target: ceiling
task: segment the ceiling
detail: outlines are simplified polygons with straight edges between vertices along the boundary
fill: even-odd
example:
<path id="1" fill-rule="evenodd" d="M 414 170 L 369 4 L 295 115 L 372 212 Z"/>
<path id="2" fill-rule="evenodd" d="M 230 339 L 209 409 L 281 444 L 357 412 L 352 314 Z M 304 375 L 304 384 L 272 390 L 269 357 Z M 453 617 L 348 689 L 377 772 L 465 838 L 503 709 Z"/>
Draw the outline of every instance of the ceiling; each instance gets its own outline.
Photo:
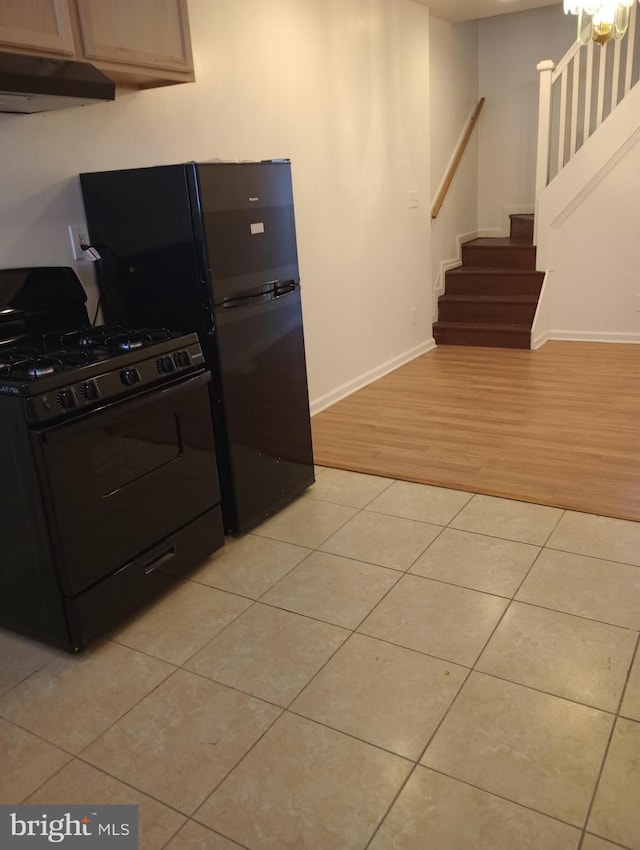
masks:
<path id="1" fill-rule="evenodd" d="M 457 22 L 515 12 L 551 5 L 559 5 L 559 0 L 415 0 L 423 5 L 428 6 L 434 16 L 450 22 Z"/>

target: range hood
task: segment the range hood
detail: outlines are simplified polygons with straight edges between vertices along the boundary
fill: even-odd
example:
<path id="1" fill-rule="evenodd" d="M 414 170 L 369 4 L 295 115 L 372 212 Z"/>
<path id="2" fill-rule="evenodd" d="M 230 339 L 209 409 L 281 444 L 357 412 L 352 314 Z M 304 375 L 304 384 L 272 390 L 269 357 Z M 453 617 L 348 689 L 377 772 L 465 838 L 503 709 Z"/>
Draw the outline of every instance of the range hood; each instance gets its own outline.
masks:
<path id="1" fill-rule="evenodd" d="M 45 58 L 19 54 L 0 52 L 0 112 L 11 113 L 32 113 L 115 100 L 115 84 L 91 64 L 70 60 Z"/>

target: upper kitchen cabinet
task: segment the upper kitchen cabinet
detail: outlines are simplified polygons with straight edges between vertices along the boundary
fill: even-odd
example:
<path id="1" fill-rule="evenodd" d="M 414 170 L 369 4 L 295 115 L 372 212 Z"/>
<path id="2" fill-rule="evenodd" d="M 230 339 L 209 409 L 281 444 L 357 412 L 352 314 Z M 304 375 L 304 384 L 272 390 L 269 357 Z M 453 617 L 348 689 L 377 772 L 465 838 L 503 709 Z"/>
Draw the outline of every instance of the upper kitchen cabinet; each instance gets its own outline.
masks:
<path id="1" fill-rule="evenodd" d="M 66 57 L 74 57 L 76 53 L 68 0 L 3 0 L 0 4 L 0 49 L 6 51 L 26 52 L 61 58 Z"/>
<path id="2" fill-rule="evenodd" d="M 79 57 L 89 61 L 117 82 L 142 87 L 147 87 L 194 80 L 193 62 L 186 0 L 75 0 L 77 15 Z"/>
<path id="3" fill-rule="evenodd" d="M 89 62 L 119 84 L 137 88 L 147 88 L 195 80 L 188 19 L 187 0 L 0 0 L 0 50 L 63 58 L 67 57 Z"/>

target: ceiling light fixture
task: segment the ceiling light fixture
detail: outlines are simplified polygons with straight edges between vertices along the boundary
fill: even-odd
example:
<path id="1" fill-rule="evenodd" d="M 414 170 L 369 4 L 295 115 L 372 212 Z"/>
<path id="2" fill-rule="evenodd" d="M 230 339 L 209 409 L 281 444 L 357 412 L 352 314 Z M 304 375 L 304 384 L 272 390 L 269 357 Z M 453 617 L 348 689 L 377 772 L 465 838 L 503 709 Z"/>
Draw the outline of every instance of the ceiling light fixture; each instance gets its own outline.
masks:
<path id="1" fill-rule="evenodd" d="M 628 28 L 630 8 L 636 0 L 582 0 L 564 0 L 564 13 L 578 15 L 578 39 L 581 45 L 585 45 L 591 40 L 603 45 L 613 38 L 617 40 L 624 36 Z M 591 18 L 590 25 L 584 18 Z"/>

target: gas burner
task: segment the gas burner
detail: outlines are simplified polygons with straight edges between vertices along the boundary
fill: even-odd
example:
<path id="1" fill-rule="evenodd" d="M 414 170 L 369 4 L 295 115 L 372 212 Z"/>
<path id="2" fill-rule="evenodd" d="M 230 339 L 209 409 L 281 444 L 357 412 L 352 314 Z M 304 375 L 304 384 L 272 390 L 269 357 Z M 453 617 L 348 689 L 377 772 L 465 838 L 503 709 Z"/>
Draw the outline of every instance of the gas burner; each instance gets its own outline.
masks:
<path id="1" fill-rule="evenodd" d="M 109 350 L 124 351 L 133 351 L 144 348 L 157 342 L 172 339 L 172 334 L 168 330 L 162 329 L 157 330 L 143 329 L 130 331 L 122 331 L 112 336 L 107 337 L 105 342 Z"/>
<path id="2" fill-rule="evenodd" d="M 35 363 L 31 363 L 25 367 L 26 375 L 33 378 L 39 378 L 46 377 L 55 373 L 56 369 L 56 365 L 45 361 L 40 362 L 36 361 Z"/>
<path id="3" fill-rule="evenodd" d="M 47 377 L 57 372 L 62 371 L 62 366 L 59 361 L 44 357 L 24 357 L 9 365 L 8 373 L 13 377 L 36 380 L 40 378 Z"/>
<path id="4" fill-rule="evenodd" d="M 147 341 L 139 336 L 131 335 L 124 335 L 109 338 L 106 343 L 110 349 L 115 349 L 119 351 L 132 351 L 140 349 L 144 347 Z"/>
<path id="5" fill-rule="evenodd" d="M 27 349 L 21 350 L 18 348 L 12 348 L 10 349 L 0 350 L 0 373 L 5 374 L 12 373 L 17 367 L 21 367 L 30 362 L 36 360 L 41 355 L 36 349 Z"/>

